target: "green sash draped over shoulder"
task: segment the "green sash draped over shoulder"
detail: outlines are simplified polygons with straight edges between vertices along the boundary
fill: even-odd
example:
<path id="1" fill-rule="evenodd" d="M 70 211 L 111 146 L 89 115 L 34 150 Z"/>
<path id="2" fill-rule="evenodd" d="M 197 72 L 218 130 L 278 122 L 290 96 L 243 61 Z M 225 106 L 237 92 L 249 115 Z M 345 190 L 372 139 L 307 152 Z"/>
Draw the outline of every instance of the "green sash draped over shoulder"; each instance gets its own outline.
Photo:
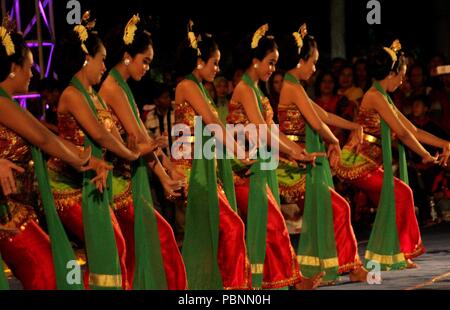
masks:
<path id="1" fill-rule="evenodd" d="M 147 289 L 164 290 L 168 288 L 165 272 L 156 217 L 151 194 L 147 165 L 142 157 L 132 163 L 132 192 L 134 208 L 134 225 L 135 247 L 135 273 L 133 283 L 133 289 Z M 141 127 L 141 124 L 134 97 L 131 90 L 126 82 L 116 69 L 112 69 L 109 74 L 114 78 L 126 95 L 136 120 Z"/>
<path id="2" fill-rule="evenodd" d="M 248 203 L 247 228 L 247 236 L 246 240 L 252 272 L 252 287 L 262 287 L 266 247 L 266 240 L 268 216 L 268 208 L 267 185 L 268 185 L 279 207 L 280 207 L 280 200 L 277 175 L 276 174 L 276 169 L 270 170 L 263 170 L 261 167 L 262 164 L 271 160 L 269 159 L 262 159 L 258 151 L 258 157 L 256 161 L 250 169 L 251 172 L 250 181 Z M 264 109 L 262 103 L 263 93 L 255 84 L 253 80 L 245 72 L 242 79 L 255 93 L 261 113 Z"/>
<path id="3" fill-rule="evenodd" d="M 219 222 L 219 205 L 217 189 L 217 178 L 214 158 L 210 159 L 205 158 L 203 152 L 203 148 L 213 137 L 205 134 L 204 130 L 205 126 L 202 121 L 201 128 L 201 132 L 196 132 L 196 134 L 202 135 L 202 139 L 196 138 L 194 144 L 194 157 L 190 174 L 188 196 L 186 213 L 185 236 L 183 244 L 183 258 L 185 263 L 189 287 L 196 290 L 206 289 L 213 290 L 223 289 L 223 284 L 218 264 Z M 207 100 L 206 91 L 201 83 L 196 79 L 194 75 L 190 74 L 185 78 L 192 81 L 198 85 Z"/>
<path id="4" fill-rule="evenodd" d="M 373 269 L 371 261 L 379 263 L 382 270 L 397 269 L 405 268 L 406 264 L 404 255 L 400 250 L 400 244 L 396 222 L 396 211 L 394 185 L 394 178 L 392 166 L 391 131 L 385 120 L 381 120 L 382 149 L 384 174 L 383 179 L 383 184 L 376 217 L 372 230 L 367 249 L 365 255 L 367 268 Z M 400 145 L 399 151 L 400 177 L 406 183 L 408 184 L 406 160 L 404 147 Z M 379 82 L 375 82 L 374 86 L 387 100 L 393 106 L 393 101 L 387 93 L 382 87 Z"/>
<path id="5" fill-rule="evenodd" d="M 82 284 L 75 281 L 71 281 L 68 277 L 68 266 L 72 266 L 71 263 L 76 262 L 76 257 L 57 213 L 53 196 L 49 183 L 47 166 L 40 149 L 32 145 L 32 156 L 34 163 L 34 170 L 37 180 L 46 221 L 51 243 L 53 263 L 55 268 L 57 288 L 65 290 L 79 290 L 83 289 Z M 18 105 L 4 90 L 0 88 L 0 96 L 7 98 Z M 0 287 L 4 287 L 3 278 L 0 281 Z M 0 273 L 3 274 L 3 265 L 0 260 L 2 270 Z"/>
<path id="6" fill-rule="evenodd" d="M 334 229 L 332 203 L 330 189 L 334 187 L 329 162 L 327 157 L 317 157 L 315 167 L 307 163 L 306 187 L 303 222 L 298 249 L 298 260 L 302 273 L 305 277 L 309 278 L 322 271 L 327 272 L 323 280 L 332 281 L 338 279 L 338 262 Z M 326 152 L 324 143 L 318 133 L 312 129 L 310 125 L 306 122 L 306 148 L 308 153 L 317 152 Z M 295 84 L 300 85 L 300 81 L 288 72 L 285 76 L 285 80 Z"/>
<path id="7" fill-rule="evenodd" d="M 90 180 L 95 176 L 95 171 L 86 171 L 83 175 L 82 202 L 82 214 L 85 237 L 86 250 L 89 269 L 89 286 L 93 289 L 121 289 L 122 279 L 117 247 L 114 234 L 110 210 L 110 187 L 101 194 Z M 88 104 L 93 114 L 97 117 L 97 109 L 91 97 L 85 88 L 78 79 L 74 77 L 71 81 L 71 85 L 81 92 Z M 84 147 L 90 146 L 92 150 L 92 155 L 102 160 L 103 156 L 101 147 L 86 134 L 84 138 Z"/>

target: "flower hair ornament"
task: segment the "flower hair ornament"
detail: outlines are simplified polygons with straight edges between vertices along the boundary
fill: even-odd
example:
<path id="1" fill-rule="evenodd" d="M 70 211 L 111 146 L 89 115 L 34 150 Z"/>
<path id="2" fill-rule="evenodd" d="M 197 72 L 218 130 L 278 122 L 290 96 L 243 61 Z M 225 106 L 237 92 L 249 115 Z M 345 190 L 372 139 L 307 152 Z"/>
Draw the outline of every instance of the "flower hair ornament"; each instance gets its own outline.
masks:
<path id="1" fill-rule="evenodd" d="M 293 35 L 295 39 L 297 47 L 298 47 L 298 54 L 300 54 L 303 46 L 303 40 L 306 36 L 308 34 L 307 30 L 307 26 L 305 22 L 299 29 L 298 32 L 294 32 Z"/>
<path id="2" fill-rule="evenodd" d="M 1 27 L 0 28 L 0 39 L 2 44 L 5 48 L 7 56 L 12 56 L 15 52 L 15 48 L 11 38 L 10 33 L 14 28 L 14 26 L 13 22 L 9 20 L 8 16 L 6 16 L 3 21 L 3 23 Z"/>
<path id="3" fill-rule="evenodd" d="M 201 40 L 201 36 L 196 37 L 195 33 L 193 32 L 193 28 L 194 24 L 192 20 L 190 20 L 188 24 L 188 36 L 190 47 L 196 50 L 197 52 L 197 56 L 201 56 L 201 52 L 198 46 L 198 42 L 202 41 Z"/>
<path id="4" fill-rule="evenodd" d="M 259 43 L 260 39 L 265 36 L 266 32 L 270 29 L 269 28 L 268 24 L 265 24 L 259 28 L 254 34 L 252 38 L 251 47 L 253 49 L 257 48 Z"/>
<path id="5" fill-rule="evenodd" d="M 129 45 L 133 43 L 136 30 L 137 30 L 137 24 L 140 20 L 139 15 L 137 14 L 135 14 L 128 22 L 125 28 L 124 33 L 123 40 L 126 45 Z"/>
<path id="6" fill-rule="evenodd" d="M 389 54 L 392 59 L 393 62 L 392 67 L 393 68 L 398 59 L 397 54 L 402 48 L 400 41 L 397 38 L 388 49 L 388 47 L 383 47 L 384 50 Z"/>
<path id="7" fill-rule="evenodd" d="M 94 21 L 90 21 L 90 11 L 88 11 L 83 14 L 81 24 L 75 26 L 73 30 L 77 33 L 79 38 L 81 42 L 81 47 L 84 53 L 89 54 L 89 53 L 84 42 L 88 39 L 88 30 L 92 30 L 95 26 L 95 19 Z"/>

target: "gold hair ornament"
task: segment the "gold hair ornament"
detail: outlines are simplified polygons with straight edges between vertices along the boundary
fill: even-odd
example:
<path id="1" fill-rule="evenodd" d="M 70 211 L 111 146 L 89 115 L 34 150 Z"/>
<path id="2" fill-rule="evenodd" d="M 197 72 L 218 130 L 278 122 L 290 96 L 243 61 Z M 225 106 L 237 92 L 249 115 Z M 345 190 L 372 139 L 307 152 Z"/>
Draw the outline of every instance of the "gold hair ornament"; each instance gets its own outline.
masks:
<path id="1" fill-rule="evenodd" d="M 383 47 L 384 50 L 389 54 L 392 59 L 393 62 L 392 67 L 393 68 L 398 59 L 397 54 L 402 48 L 400 41 L 397 38 L 392 44 L 390 47 Z"/>
<path id="2" fill-rule="evenodd" d="M 129 20 L 125 28 L 124 33 L 123 40 L 126 45 L 132 44 L 134 40 L 135 33 L 137 29 L 136 23 L 137 24 L 140 20 L 138 13 Z"/>
<path id="3" fill-rule="evenodd" d="M 259 28 L 254 34 L 252 38 L 251 47 L 253 49 L 257 48 L 260 40 L 266 33 L 269 29 L 269 28 L 268 24 L 265 24 Z"/>
<path id="4" fill-rule="evenodd" d="M 298 54 L 300 54 L 302 48 L 304 43 L 303 40 L 306 36 L 308 32 L 307 31 L 307 26 L 305 22 L 299 29 L 298 31 L 293 33 L 294 39 L 295 37 L 296 44 L 298 48 Z"/>
<path id="5" fill-rule="evenodd" d="M 200 34 L 198 37 L 196 37 L 194 32 L 193 31 L 193 26 L 194 24 L 192 20 L 190 20 L 188 24 L 188 40 L 189 38 L 190 47 L 196 50 L 197 52 L 197 56 L 201 56 L 201 52 L 199 48 L 198 47 L 198 42 L 202 41 L 201 40 Z"/>

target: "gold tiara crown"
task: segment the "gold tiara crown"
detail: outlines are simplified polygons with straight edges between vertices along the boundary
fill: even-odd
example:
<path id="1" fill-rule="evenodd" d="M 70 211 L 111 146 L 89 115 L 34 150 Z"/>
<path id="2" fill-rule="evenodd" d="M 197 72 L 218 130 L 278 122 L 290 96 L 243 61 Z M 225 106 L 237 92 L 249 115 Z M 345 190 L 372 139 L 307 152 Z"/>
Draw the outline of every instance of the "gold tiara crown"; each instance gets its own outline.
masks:
<path id="1" fill-rule="evenodd" d="M 298 53 L 299 55 L 303 46 L 303 40 L 306 36 L 308 32 L 307 31 L 307 26 L 305 22 L 304 24 L 302 24 L 298 31 L 293 33 L 294 39 L 295 37 L 296 44 L 298 48 Z"/>
<path id="2" fill-rule="evenodd" d="M 194 34 L 193 28 L 194 24 L 192 20 L 190 20 L 188 24 L 188 37 L 190 45 L 190 47 L 196 50 L 198 56 L 201 56 L 201 52 L 198 46 L 198 42 L 202 41 L 201 40 L 201 36 L 196 37 L 195 32 Z"/>
<path id="3" fill-rule="evenodd" d="M 400 41 L 397 38 L 392 44 L 390 47 L 383 47 L 384 50 L 389 54 L 392 59 L 393 62 L 392 67 L 394 66 L 398 59 L 397 54 L 402 48 Z"/>
<path id="4" fill-rule="evenodd" d="M 257 48 L 260 40 L 264 37 L 269 28 L 268 24 L 264 24 L 255 32 L 252 38 L 251 47 L 253 49 Z"/>
<path id="5" fill-rule="evenodd" d="M 15 26 L 14 22 L 10 20 L 8 16 L 6 16 L 3 20 L 2 26 L 0 26 L 0 39 L 2 44 L 5 48 L 7 56 L 12 56 L 15 52 L 15 48 L 10 34 L 13 29 L 14 31 L 14 26 Z"/>
<path id="6" fill-rule="evenodd" d="M 125 28 L 124 33 L 123 40 L 126 45 L 132 44 L 134 40 L 135 33 L 137 29 L 137 24 L 140 20 L 138 13 L 132 16 L 132 17 L 128 22 Z"/>
<path id="7" fill-rule="evenodd" d="M 84 53 L 89 54 L 89 53 L 85 44 L 85 42 L 88 38 L 88 30 L 92 30 L 95 25 L 96 21 L 95 20 L 91 21 L 90 20 L 90 11 L 86 11 L 83 15 L 82 17 L 81 24 L 75 26 L 73 30 L 78 34 L 78 37 L 81 43 L 81 47 Z"/>

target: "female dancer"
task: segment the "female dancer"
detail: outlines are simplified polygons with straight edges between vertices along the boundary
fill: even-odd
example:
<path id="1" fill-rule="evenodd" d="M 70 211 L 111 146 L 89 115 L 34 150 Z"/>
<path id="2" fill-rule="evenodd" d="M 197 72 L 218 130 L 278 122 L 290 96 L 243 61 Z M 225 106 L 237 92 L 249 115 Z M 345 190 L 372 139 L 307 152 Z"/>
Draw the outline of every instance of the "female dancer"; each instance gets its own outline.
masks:
<path id="1" fill-rule="evenodd" d="M 378 48 L 370 59 L 370 68 L 375 79 L 374 85 L 364 96 L 360 109 L 356 118 L 356 122 L 364 127 L 364 137 L 362 146 L 358 149 L 354 148 L 355 139 L 351 138 L 344 148 L 337 170 L 338 175 L 366 192 L 374 203 L 379 203 L 376 219 L 365 256 L 368 261 L 372 260 L 380 263 L 383 269 L 397 269 L 406 267 L 413 268 L 417 266 L 410 260 L 424 252 L 418 225 L 414 210 L 413 195 L 411 190 L 407 183 L 407 173 L 403 145 L 399 143 L 400 167 L 400 175 L 402 180 L 394 178 L 392 168 L 391 139 L 391 129 L 394 134 L 394 139 L 398 138 L 401 142 L 423 158 L 423 162 L 437 162 L 438 158 L 440 163 L 445 165 L 450 154 L 450 143 L 417 128 L 394 106 L 388 92 L 392 92 L 402 84 L 406 71 L 405 57 L 400 52 L 401 46 L 397 39 L 391 47 Z M 440 158 L 431 156 L 420 143 L 424 143 L 444 149 Z"/>
<path id="2" fill-rule="evenodd" d="M 100 82 L 102 76 L 106 69 L 104 63 L 106 52 L 105 48 L 97 33 L 91 30 L 92 24 L 89 23 L 89 16 L 84 15 L 83 21 L 87 26 L 77 25 L 67 36 L 62 43 L 61 50 L 61 61 L 64 66 L 59 74 L 68 77 L 72 77 L 70 84 L 62 93 L 58 107 L 58 127 L 61 136 L 77 145 L 81 149 L 87 146 L 92 146 L 94 156 L 102 158 L 106 149 L 119 156 L 129 161 L 136 160 L 140 154 L 145 154 L 153 149 L 153 145 L 134 143 L 133 151 L 125 147 L 118 134 L 110 113 L 101 97 L 91 88 Z M 114 214 L 110 209 L 109 203 L 113 204 L 111 180 L 105 192 L 99 191 L 86 181 L 86 175 L 83 177 L 55 158 L 49 164 L 53 190 L 55 196 L 60 217 L 67 228 L 80 240 L 85 241 L 89 268 L 89 287 L 94 288 L 129 288 L 125 263 L 125 242 L 121 231 Z"/>
<path id="3" fill-rule="evenodd" d="M 295 162 L 284 159 L 277 172 L 280 183 L 280 195 L 285 202 L 296 204 L 301 210 L 305 204 L 301 237 L 298 252 L 298 260 L 303 274 L 307 276 L 322 270 L 326 271 L 325 280 L 335 281 L 339 274 L 350 271 L 350 278 L 354 281 L 366 281 L 366 273 L 359 259 L 357 243 L 350 220 L 350 207 L 345 199 L 334 190 L 328 159 L 319 158 L 320 165 L 313 167 L 309 167 L 307 171 L 297 166 Z M 310 99 L 301 85 L 299 80 L 308 80 L 315 71 L 315 66 L 319 56 L 316 40 L 308 35 L 305 23 L 298 31 L 290 35 L 282 52 L 286 73 L 280 97 L 279 110 L 280 129 L 291 140 L 304 147 L 306 140 L 306 147 L 309 152 L 319 152 L 325 149 L 319 136 L 329 143 L 328 152 L 332 166 L 337 164 L 340 154 L 339 140 L 333 134 L 327 125 L 354 131 L 356 139 L 362 140 L 362 126 L 345 120 L 333 114 L 326 112 Z"/>
<path id="4" fill-rule="evenodd" d="M 31 69 L 33 62 L 32 54 L 21 35 L 4 27 L 0 27 L 0 156 L 3 166 L 6 160 L 11 161 L 6 165 L 6 169 L 14 169 L 23 173 L 14 176 L 11 171 L 1 172 L 1 180 L 4 195 L 0 196 L 1 222 L 7 230 L 0 232 L 0 250 L 5 261 L 26 289 L 50 289 L 63 288 L 68 289 L 81 287 L 67 285 L 66 276 L 67 271 L 66 267 L 67 261 L 75 257 L 57 215 L 48 183 L 46 167 L 38 147 L 53 156 L 58 157 L 80 171 L 88 169 L 81 167 L 89 160 L 91 150 L 87 149 L 82 153 L 74 146 L 55 136 L 28 112 L 21 109 L 11 96 L 20 93 L 26 93 L 32 76 Z M 50 233 L 50 237 L 39 227 L 36 213 L 34 208 L 40 200 L 33 182 L 36 175 L 45 212 L 47 227 Z M 94 164 L 89 164 L 89 169 L 94 168 Z M 100 181 L 101 176 L 93 182 Z"/>
<path id="5" fill-rule="evenodd" d="M 244 224 L 236 213 L 231 167 L 227 159 L 208 158 L 202 151 L 206 143 L 211 140 L 211 136 L 201 135 L 205 125 L 214 125 L 223 131 L 215 135 L 219 150 L 226 146 L 234 154 L 237 150 L 233 136 L 227 142 L 224 125 L 220 120 L 215 105 L 203 85 L 203 81 L 213 81 L 219 70 L 220 52 L 216 43 L 210 35 L 197 36 L 192 30 L 192 22 L 190 22 L 187 36 L 179 52 L 179 71 L 187 77 L 177 85 L 175 99 L 176 104 L 175 113 L 175 118 L 178 125 L 184 124 L 188 132 L 184 139 L 188 140 L 184 145 L 190 150 L 188 156 L 183 157 L 176 152 L 172 154 L 175 163 L 183 169 L 190 175 L 187 193 L 187 201 L 185 235 L 183 246 L 183 257 L 185 261 L 190 289 L 249 289 L 251 284 L 250 271 L 246 253 Z M 194 130 L 200 126 L 201 131 L 194 136 Z M 177 150 L 183 153 L 187 150 Z M 196 156 L 192 159 L 193 154 L 201 156 Z M 218 168 L 216 172 L 216 161 Z M 223 178 L 219 180 L 218 176 Z"/>
<path id="6" fill-rule="evenodd" d="M 275 170 L 262 170 L 263 161 L 259 157 L 257 162 L 251 167 L 251 177 L 242 176 L 237 178 L 236 189 L 238 206 L 247 223 L 247 246 L 252 267 L 252 279 L 253 287 L 266 288 L 280 288 L 301 283 L 300 287 L 311 288 L 318 284 L 323 274 L 319 274 L 302 282 L 295 253 L 291 245 L 288 232 L 280 210 L 278 186 Z M 261 80 L 266 82 L 274 71 L 279 56 L 277 46 L 273 38 L 265 35 L 268 29 L 268 25 L 263 25 L 253 36 L 252 41 L 246 42 L 242 55 L 244 60 L 242 66 L 246 71 L 242 79 L 236 87 L 229 105 L 228 123 L 248 125 L 253 124 L 259 127 L 267 129 L 264 135 L 269 137 L 267 142 L 274 147 L 274 141 L 278 140 L 281 151 L 296 160 L 303 161 L 314 161 L 316 156 L 321 154 L 307 154 L 304 149 L 292 142 L 281 133 L 278 137 L 270 132 L 267 125 L 273 124 L 272 118 L 273 114 L 269 101 L 264 97 L 257 84 Z M 260 141 L 265 137 L 259 136 Z"/>
<path id="7" fill-rule="evenodd" d="M 129 165 L 122 161 L 116 162 L 114 179 L 116 184 L 126 184 L 126 191 L 120 192 L 118 186 L 113 187 L 115 213 L 123 232 L 127 247 L 127 269 L 129 281 L 136 289 L 174 289 L 179 290 L 187 288 L 186 273 L 182 258 L 177 246 L 172 228 L 155 209 L 151 208 L 154 212 L 146 212 L 147 204 L 152 202 L 147 171 L 147 162 L 142 159 L 133 163 L 131 172 Z M 119 42 L 113 46 L 108 46 L 113 53 L 111 62 L 115 65 L 102 85 L 99 93 L 112 109 L 115 122 L 123 139 L 128 141 L 128 137 L 135 137 L 138 142 L 154 143 L 148 134 L 140 118 L 137 106 L 133 95 L 126 81 L 130 78 L 139 81 L 147 73 L 154 54 L 150 35 L 136 14 L 130 20 L 125 28 L 121 28 L 119 34 L 115 34 Z M 148 162 L 150 166 L 160 179 L 168 195 L 177 196 L 176 190 L 181 186 L 177 180 L 172 180 L 167 174 L 158 159 L 152 154 Z"/>

